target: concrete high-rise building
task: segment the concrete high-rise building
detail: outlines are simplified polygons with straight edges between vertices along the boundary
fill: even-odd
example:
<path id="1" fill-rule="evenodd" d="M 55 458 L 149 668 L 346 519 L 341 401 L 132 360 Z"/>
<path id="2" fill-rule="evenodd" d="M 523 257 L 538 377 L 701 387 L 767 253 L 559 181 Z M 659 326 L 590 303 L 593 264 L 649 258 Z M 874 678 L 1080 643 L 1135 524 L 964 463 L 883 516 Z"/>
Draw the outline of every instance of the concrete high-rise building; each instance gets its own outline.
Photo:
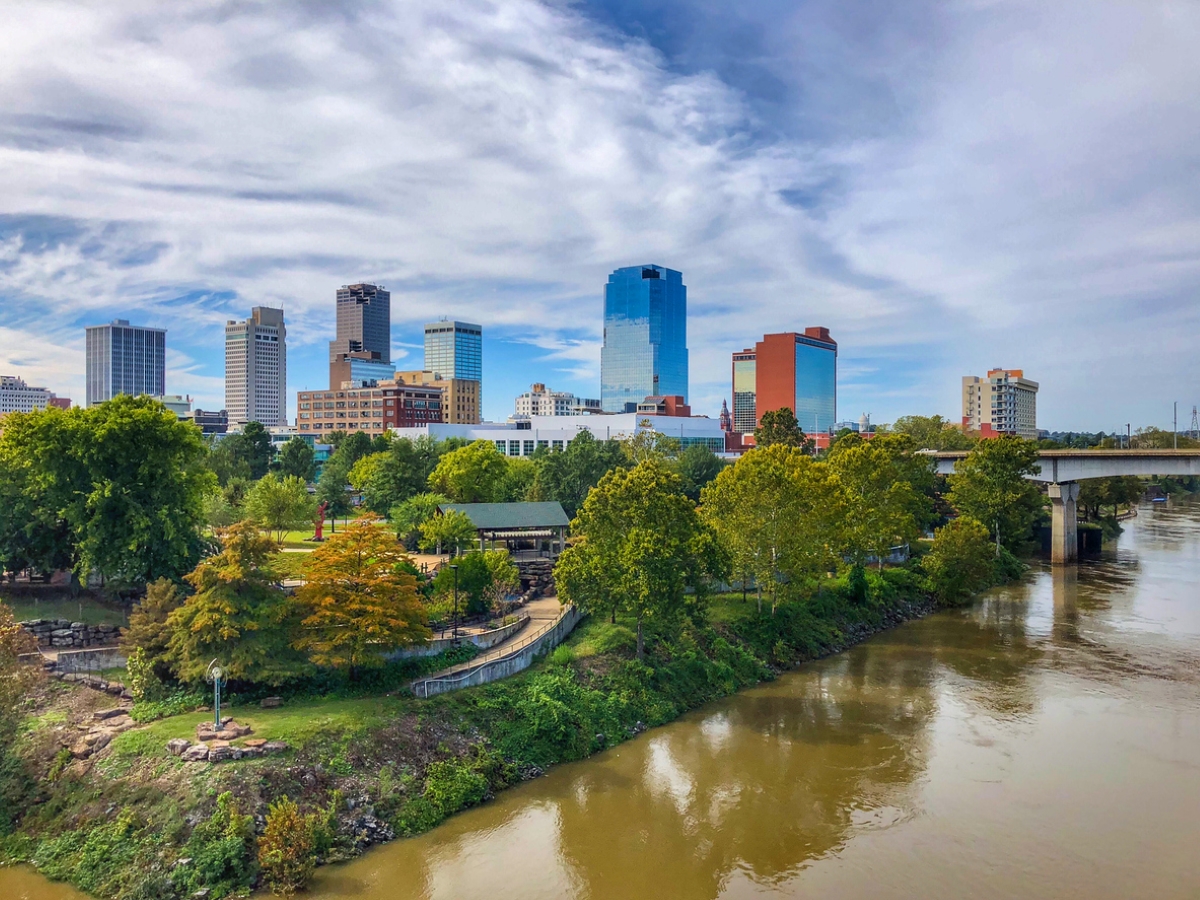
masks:
<path id="1" fill-rule="evenodd" d="M 160 397 L 165 394 L 165 330 L 131 325 L 128 320 L 116 319 L 110 324 L 87 327 L 86 332 L 86 403 L 89 407 L 122 394 L 133 396 L 146 395 Z"/>
<path id="2" fill-rule="evenodd" d="M 1038 383 L 1025 378 L 1021 369 L 1006 370 L 997 368 L 988 371 L 986 377 L 966 376 L 962 378 L 962 422 L 964 429 L 980 432 L 983 437 L 993 437 L 1002 434 L 1014 434 L 1030 440 L 1037 440 L 1036 398 L 1039 387 Z"/>
<path id="3" fill-rule="evenodd" d="M 733 393 L 734 397 L 733 430 L 740 433 L 752 433 L 765 412 L 788 408 L 794 412 L 802 430 L 808 434 L 828 433 L 837 421 L 837 344 L 825 327 L 810 327 L 799 333 L 792 332 L 766 335 L 753 348 L 734 353 L 732 357 Z"/>
<path id="4" fill-rule="evenodd" d="M 346 381 L 383 380 L 393 377 L 394 369 L 390 364 L 390 292 L 379 286 L 363 283 L 343 286 L 336 291 L 336 339 L 330 343 L 330 387 L 336 390 Z"/>
<path id="5" fill-rule="evenodd" d="M 519 417 L 554 415 L 580 415 L 598 413 L 602 410 L 599 399 L 580 398 L 570 392 L 549 391 L 544 383 L 536 383 L 531 386 L 531 390 L 523 393 L 515 399 L 515 414 Z"/>
<path id="6" fill-rule="evenodd" d="M 287 370 L 286 335 L 283 309 L 254 307 L 250 318 L 243 321 L 228 320 L 225 330 L 225 405 L 229 424 L 242 425 L 254 421 L 268 427 L 287 425 L 286 394 Z"/>
<path id="7" fill-rule="evenodd" d="M 15 412 L 27 413 L 41 410 L 52 404 L 56 398 L 52 392 L 45 388 L 28 385 L 22 378 L 15 376 L 0 376 L 0 416 Z"/>
<path id="8" fill-rule="evenodd" d="M 481 402 L 481 382 L 475 379 L 442 377 L 440 373 L 422 370 L 397 372 L 393 380 L 396 385 L 433 387 L 441 389 L 443 397 L 441 421 L 452 424 L 477 424 L 482 421 Z"/>
<path id="9" fill-rule="evenodd" d="M 655 265 L 618 268 L 611 274 L 605 287 L 604 314 L 604 339 L 601 358 L 601 401 L 604 412 L 633 412 L 646 397 L 674 395 L 688 398 L 688 358 L 686 320 L 686 289 L 680 272 Z"/>

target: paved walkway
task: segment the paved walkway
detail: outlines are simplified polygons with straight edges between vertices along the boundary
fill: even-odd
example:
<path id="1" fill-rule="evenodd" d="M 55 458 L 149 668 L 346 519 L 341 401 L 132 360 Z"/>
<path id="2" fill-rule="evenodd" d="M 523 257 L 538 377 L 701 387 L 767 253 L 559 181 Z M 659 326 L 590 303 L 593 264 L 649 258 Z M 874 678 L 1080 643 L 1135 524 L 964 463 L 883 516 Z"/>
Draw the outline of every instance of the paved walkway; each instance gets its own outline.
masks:
<path id="1" fill-rule="evenodd" d="M 556 620 L 562 614 L 563 608 L 556 595 L 547 595 L 533 600 L 514 611 L 516 615 L 529 614 L 530 620 L 528 624 L 506 640 L 489 649 L 472 660 L 423 676 L 422 679 L 437 678 L 469 669 L 479 664 L 485 657 L 498 658 L 525 641 Z"/>

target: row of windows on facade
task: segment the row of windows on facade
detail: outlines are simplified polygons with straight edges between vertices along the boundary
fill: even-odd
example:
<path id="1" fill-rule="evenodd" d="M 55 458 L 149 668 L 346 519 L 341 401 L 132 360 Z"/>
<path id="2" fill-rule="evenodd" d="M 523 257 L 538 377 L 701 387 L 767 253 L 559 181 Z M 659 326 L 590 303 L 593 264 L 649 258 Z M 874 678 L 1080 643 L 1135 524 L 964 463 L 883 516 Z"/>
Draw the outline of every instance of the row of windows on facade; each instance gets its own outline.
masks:
<path id="1" fill-rule="evenodd" d="M 301 410 L 316 409 L 352 409 L 372 407 L 379 408 L 384 406 L 391 407 L 396 405 L 396 398 L 389 398 L 385 400 L 341 401 L 326 401 L 322 403 L 311 404 L 306 402 L 298 404 Z M 431 409 L 441 409 L 441 402 L 436 400 L 406 399 L 401 405 L 406 408 Z"/>

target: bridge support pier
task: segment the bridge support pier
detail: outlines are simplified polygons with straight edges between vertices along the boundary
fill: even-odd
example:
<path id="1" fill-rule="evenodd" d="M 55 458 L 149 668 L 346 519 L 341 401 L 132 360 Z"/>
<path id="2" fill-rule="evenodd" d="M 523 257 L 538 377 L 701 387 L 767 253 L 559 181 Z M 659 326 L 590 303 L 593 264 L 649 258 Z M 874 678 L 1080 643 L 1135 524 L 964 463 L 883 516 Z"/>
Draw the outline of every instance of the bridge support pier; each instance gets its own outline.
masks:
<path id="1" fill-rule="evenodd" d="M 1079 484 L 1075 482 L 1049 483 L 1048 491 L 1052 507 L 1051 563 L 1054 565 L 1072 565 L 1078 562 L 1077 502 L 1079 495 Z"/>

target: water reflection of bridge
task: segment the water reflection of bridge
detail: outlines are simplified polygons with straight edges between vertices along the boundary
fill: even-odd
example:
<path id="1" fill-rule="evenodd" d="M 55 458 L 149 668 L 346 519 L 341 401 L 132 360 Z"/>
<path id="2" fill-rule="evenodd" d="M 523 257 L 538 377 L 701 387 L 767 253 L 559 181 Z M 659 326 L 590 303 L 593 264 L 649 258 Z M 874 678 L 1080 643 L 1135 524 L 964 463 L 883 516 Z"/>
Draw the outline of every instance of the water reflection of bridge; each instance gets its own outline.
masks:
<path id="1" fill-rule="evenodd" d="M 1047 483 L 1052 509 L 1051 562 L 1056 565 L 1072 565 L 1078 560 L 1077 504 L 1080 480 L 1125 476 L 1181 476 L 1200 475 L 1200 450 L 1044 450 L 1039 453 L 1040 472 L 1030 476 L 1031 480 Z M 937 473 L 945 475 L 953 474 L 957 463 L 969 455 L 964 451 L 934 453 Z"/>

